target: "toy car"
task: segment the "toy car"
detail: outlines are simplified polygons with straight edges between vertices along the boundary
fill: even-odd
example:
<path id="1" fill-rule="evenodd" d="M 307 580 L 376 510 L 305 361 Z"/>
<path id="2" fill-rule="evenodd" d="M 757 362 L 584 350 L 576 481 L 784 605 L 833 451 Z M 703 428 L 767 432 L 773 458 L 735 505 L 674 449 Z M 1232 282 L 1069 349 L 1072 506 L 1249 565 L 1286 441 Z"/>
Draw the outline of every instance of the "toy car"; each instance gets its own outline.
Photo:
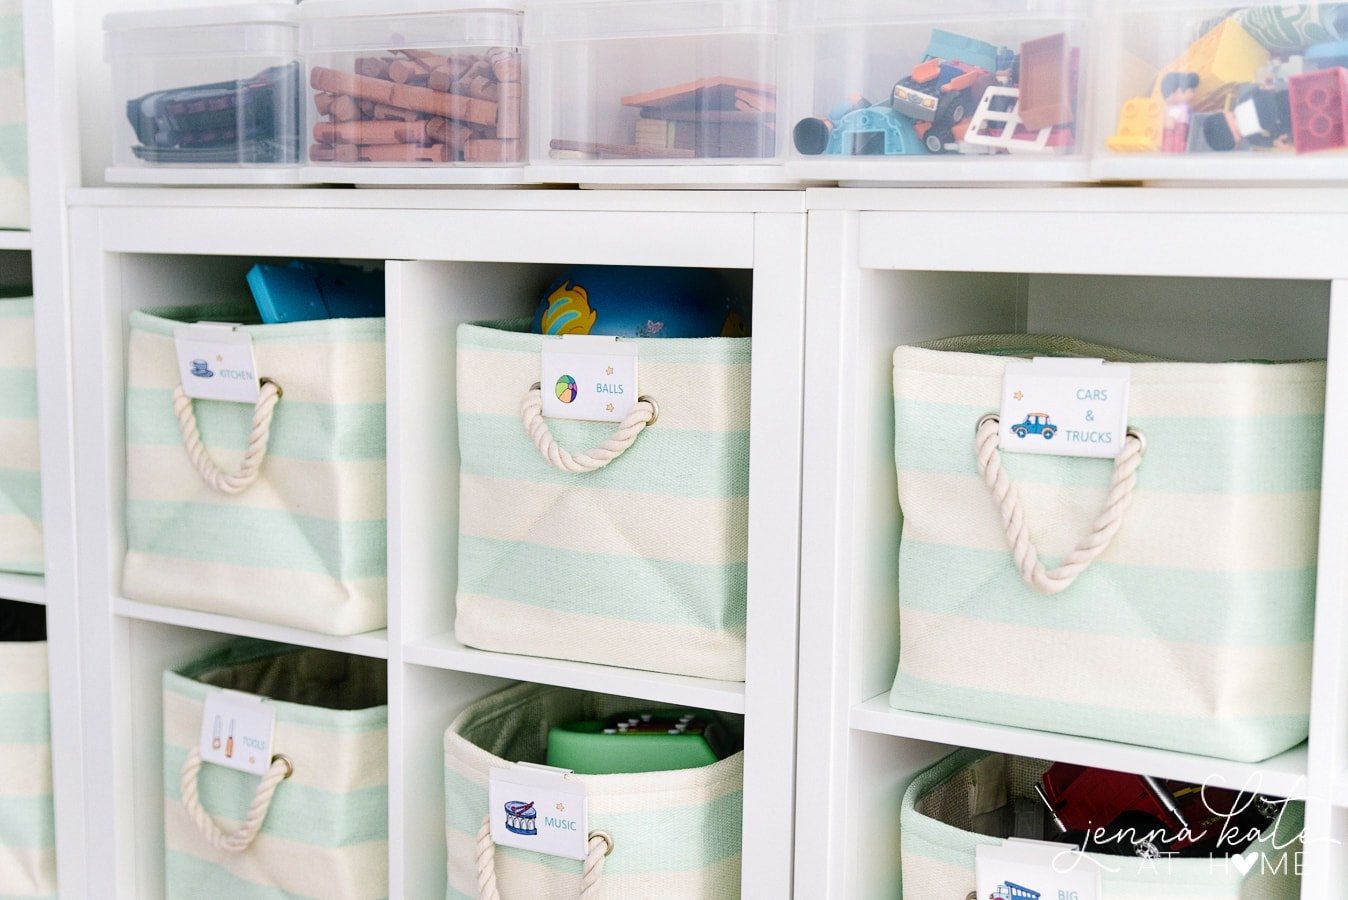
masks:
<path id="1" fill-rule="evenodd" d="M 1252 837 L 1266 829 L 1279 812 L 1278 801 L 1235 791 L 1057 762 L 1045 773 L 1035 791 L 1050 813 L 1055 828 L 1064 839 L 1092 851 L 1152 858 L 1171 853 L 1189 856 L 1242 853 Z"/>
<path id="2" fill-rule="evenodd" d="M 995 78 L 988 70 L 956 61 L 932 59 L 916 65 L 910 77 L 900 80 L 892 89 L 891 104 L 895 111 L 919 121 L 952 125 L 962 121 L 974 110 L 985 89 L 995 82 Z"/>
<path id="3" fill-rule="evenodd" d="M 1033 412 L 1028 414 L 1023 422 L 1012 426 L 1012 431 L 1017 437 L 1024 438 L 1031 434 L 1041 435 L 1047 440 L 1051 440 L 1057 432 L 1057 426 L 1052 424 L 1049 414 Z"/>

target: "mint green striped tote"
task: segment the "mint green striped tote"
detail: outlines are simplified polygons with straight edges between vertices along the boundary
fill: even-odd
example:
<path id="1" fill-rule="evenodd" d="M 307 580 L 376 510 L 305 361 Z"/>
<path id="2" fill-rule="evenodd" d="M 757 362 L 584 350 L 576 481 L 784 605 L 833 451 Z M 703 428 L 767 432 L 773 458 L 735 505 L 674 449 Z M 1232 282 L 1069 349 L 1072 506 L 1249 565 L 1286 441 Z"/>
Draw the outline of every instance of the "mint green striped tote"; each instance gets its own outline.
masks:
<path id="1" fill-rule="evenodd" d="M 490 769 L 520 762 L 544 763 L 549 726 L 631 712 L 651 705 L 647 701 L 519 683 L 474 703 L 455 718 L 444 736 L 449 900 L 731 900 L 740 896 L 743 765 L 742 752 L 701 768 L 633 774 L 572 776 L 586 786 L 589 830 L 608 836 L 591 838 L 594 865 L 587 887 L 582 875 L 584 862 L 495 846 L 490 840 L 488 790 Z M 733 717 L 723 717 L 724 724 L 734 731 L 742 728 Z"/>
<path id="2" fill-rule="evenodd" d="M 1176 363 L 1060 338 L 993 334 L 898 348 L 894 358 L 896 465 L 903 522 L 899 555 L 900 657 L 890 703 L 898 708 L 1248 761 L 1262 760 L 1297 744 L 1307 737 L 1325 381 L 1324 363 Z M 980 424 L 985 414 L 998 412 L 1007 358 L 1032 355 L 1095 357 L 1132 363 L 1129 427 L 1140 433 L 1116 464 L 1110 460 L 1000 453 L 996 448 L 996 420 Z"/>
<path id="3" fill-rule="evenodd" d="M 6 601 L 0 601 L 0 629 L 7 639 L 0 641 L 0 898 L 56 898 L 56 876 L 49 713 L 48 650 L 39 628 L 17 640 L 8 640 L 17 633 L 4 626 Z"/>
<path id="4" fill-rule="evenodd" d="M 33 298 L 0 298 L 0 571 L 40 575 L 43 571 L 43 556 L 36 371 Z"/>
<path id="5" fill-rule="evenodd" d="M 126 410 L 127 446 L 127 542 L 122 590 L 129 599 L 228 615 L 331 634 L 353 634 L 386 626 L 385 320 L 339 319 L 259 326 L 254 308 L 200 306 L 132 313 Z M 271 379 L 257 405 L 175 399 L 180 380 L 172 331 L 176 324 L 201 321 L 240 322 L 252 337 L 259 377 Z"/>
<path id="6" fill-rule="evenodd" d="M 22 0 L 0 0 L 0 229 L 25 229 L 29 227 L 29 204 L 27 180 L 26 113 L 23 49 Z"/>
<path id="7" fill-rule="evenodd" d="M 199 900 L 299 900 L 377 900 L 388 897 L 388 761 L 387 664 L 381 660 L 240 639 L 191 664 L 163 673 L 166 896 Z M 225 689 L 266 696 L 276 714 L 273 766 L 263 778 L 200 761 L 199 748 L 204 703 L 208 694 Z"/>
<path id="8" fill-rule="evenodd" d="M 985 800 L 989 792 L 1011 799 L 1035 799 L 1034 788 L 1051 762 L 961 749 L 920 774 L 905 791 L 900 812 L 901 834 L 902 896 L 916 900 L 964 900 L 976 890 L 976 856 L 979 845 L 1000 846 L 1004 841 L 972 831 L 974 797 Z M 1300 896 L 1301 840 L 1305 810 L 1300 802 L 1288 803 L 1271 826 L 1242 852 L 1243 859 L 1162 857 L 1158 859 L 1076 852 L 1064 843 L 1065 854 L 1057 864 L 1066 872 L 1074 866 L 1083 871 L 1101 873 L 1101 896 L 1110 900 L 1297 900 Z M 996 807 L 996 797 L 985 804 Z"/>
<path id="9" fill-rule="evenodd" d="M 640 394 L 658 406 L 658 421 L 646 426 L 647 404 L 622 424 L 543 419 L 537 403 L 543 336 L 526 333 L 528 321 L 460 326 L 458 333 L 458 413 L 461 459 L 456 637 L 464 644 L 482 649 L 729 680 L 744 679 L 748 474 L 750 338 L 638 340 Z"/>

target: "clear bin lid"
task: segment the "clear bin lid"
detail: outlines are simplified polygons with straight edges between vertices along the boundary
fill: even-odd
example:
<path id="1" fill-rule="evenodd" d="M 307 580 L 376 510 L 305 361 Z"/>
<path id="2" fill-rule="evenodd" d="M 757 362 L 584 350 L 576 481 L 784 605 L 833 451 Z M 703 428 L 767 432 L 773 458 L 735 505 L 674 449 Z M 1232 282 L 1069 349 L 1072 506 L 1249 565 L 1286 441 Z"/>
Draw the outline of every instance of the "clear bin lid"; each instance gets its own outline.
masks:
<path id="1" fill-rule="evenodd" d="M 255 24 L 283 24 L 298 25 L 296 2 L 259 2 L 254 4 L 174 9 L 163 9 L 110 13 L 103 18 L 103 28 L 106 33 L 146 29 L 191 28 Z"/>
<path id="2" fill-rule="evenodd" d="M 300 6 L 302 25 L 300 40 L 302 52 L 387 51 L 390 46 L 437 48 L 456 46 L 518 46 L 522 41 L 522 11 L 496 0 L 306 0 Z"/>
<path id="3" fill-rule="evenodd" d="M 794 22 L 801 25 L 844 26 L 940 22 L 952 22 L 964 19 L 979 20 L 980 24 L 1011 19 L 1031 19 L 1042 20 L 1083 18 L 1089 11 L 1088 0 L 943 0 L 939 4 L 927 0 L 802 0 L 793 7 Z"/>
<path id="4" fill-rule="evenodd" d="M 667 37 L 740 33 L 778 34 L 778 5 L 776 0 L 575 0 L 559 0 L 529 10 L 525 25 L 525 39 L 528 44 L 638 37 Z"/>

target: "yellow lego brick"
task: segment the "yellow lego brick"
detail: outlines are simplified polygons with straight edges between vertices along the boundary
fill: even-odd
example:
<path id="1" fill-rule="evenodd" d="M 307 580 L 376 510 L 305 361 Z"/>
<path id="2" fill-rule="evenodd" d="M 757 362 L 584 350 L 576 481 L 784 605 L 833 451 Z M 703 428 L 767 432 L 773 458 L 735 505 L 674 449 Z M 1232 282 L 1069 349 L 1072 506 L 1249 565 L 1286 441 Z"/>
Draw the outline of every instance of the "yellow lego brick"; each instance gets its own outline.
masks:
<path id="1" fill-rule="evenodd" d="M 1155 97 L 1135 97 L 1125 103 L 1120 113 L 1116 134 L 1108 138 L 1106 142 L 1108 149 L 1117 152 L 1157 152 L 1161 146 L 1164 123 L 1164 102 Z"/>
<path id="2" fill-rule="evenodd" d="M 1258 81 L 1258 71 L 1269 63 L 1270 53 L 1236 21 L 1228 18 L 1215 27 L 1193 44 L 1180 56 L 1157 74 L 1152 95 L 1159 98 L 1160 86 L 1165 74 L 1172 72 L 1192 72 L 1199 75 L 1200 82 L 1192 104 L 1195 110 L 1206 111 L 1222 109 L 1227 96 L 1239 85 Z"/>

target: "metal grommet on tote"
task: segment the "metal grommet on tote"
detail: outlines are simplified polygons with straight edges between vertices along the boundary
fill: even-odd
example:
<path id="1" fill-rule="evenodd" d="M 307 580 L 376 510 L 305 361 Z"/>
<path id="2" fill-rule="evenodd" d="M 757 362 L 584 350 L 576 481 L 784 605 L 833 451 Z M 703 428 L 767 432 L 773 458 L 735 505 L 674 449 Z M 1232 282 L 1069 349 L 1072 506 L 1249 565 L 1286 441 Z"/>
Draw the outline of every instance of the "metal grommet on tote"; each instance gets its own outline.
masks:
<path id="1" fill-rule="evenodd" d="M 292 760 L 288 757 L 282 754 L 277 754 L 272 756 L 271 761 L 272 764 L 276 763 L 278 760 L 284 763 L 286 767 L 286 773 L 283 780 L 288 780 L 294 773 L 294 766 Z"/>
<path id="2" fill-rule="evenodd" d="M 283 397 L 284 391 L 281 385 L 268 377 L 262 377 L 259 381 L 259 388 L 263 385 L 270 384 L 274 386 L 276 390 L 277 398 L 279 399 Z"/>
<path id="3" fill-rule="evenodd" d="M 606 832 L 597 830 L 589 833 L 587 842 L 592 841 L 597 838 L 605 842 L 606 848 L 604 855 L 606 857 L 611 854 L 615 846 L 613 838 Z"/>
<path id="4" fill-rule="evenodd" d="M 977 422 L 975 430 L 976 432 L 981 431 L 985 423 L 991 421 L 999 423 L 1000 420 L 999 413 L 995 412 L 990 412 L 983 415 Z"/>
<path id="5" fill-rule="evenodd" d="M 1126 432 L 1127 436 L 1135 438 L 1140 443 L 1142 452 L 1145 453 L 1147 446 L 1147 440 L 1144 433 L 1137 429 L 1129 427 Z"/>
<path id="6" fill-rule="evenodd" d="M 657 421 L 660 415 L 658 403 L 652 398 L 646 395 L 640 395 L 637 402 L 643 402 L 648 403 L 651 407 L 652 411 L 651 415 L 646 424 L 647 427 L 653 426 Z"/>
<path id="7" fill-rule="evenodd" d="M 536 382 L 532 384 L 529 390 L 531 391 L 536 390 L 541 390 L 541 382 Z"/>

